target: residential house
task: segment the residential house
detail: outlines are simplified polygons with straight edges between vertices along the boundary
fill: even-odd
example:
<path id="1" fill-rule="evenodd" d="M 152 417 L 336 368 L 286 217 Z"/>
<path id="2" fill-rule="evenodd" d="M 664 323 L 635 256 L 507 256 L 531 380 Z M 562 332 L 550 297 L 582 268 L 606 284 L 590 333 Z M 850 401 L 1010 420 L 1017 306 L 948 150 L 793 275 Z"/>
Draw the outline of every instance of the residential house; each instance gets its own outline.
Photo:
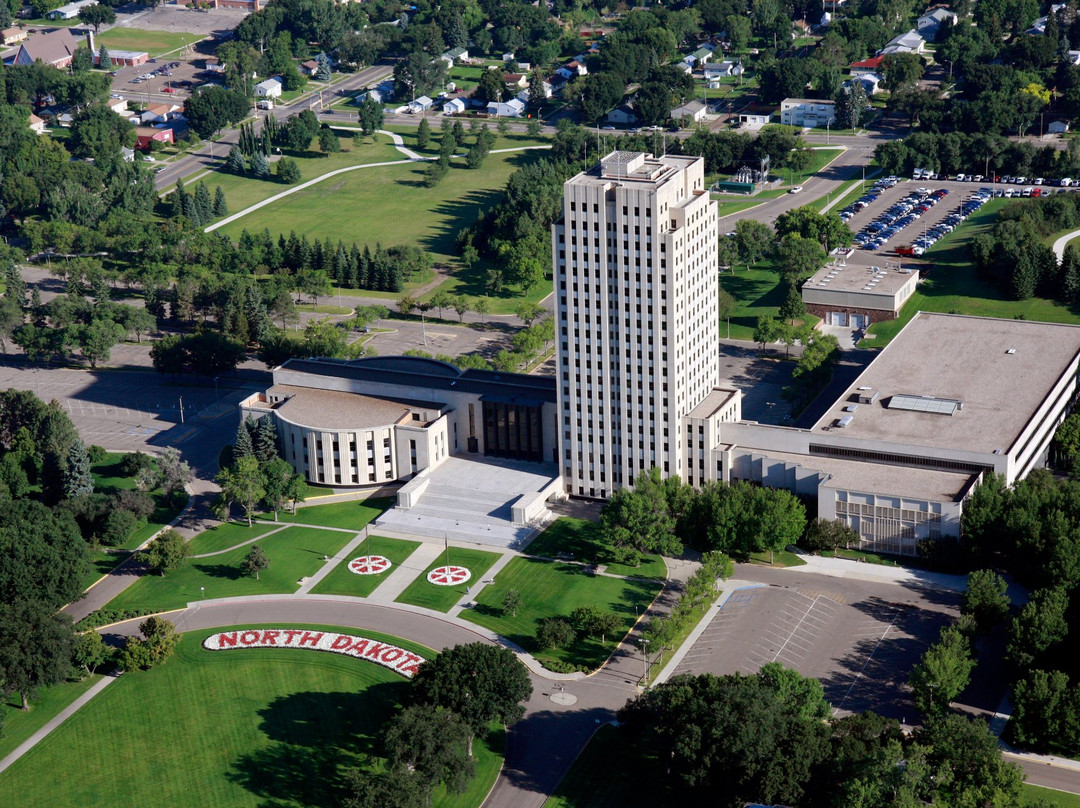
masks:
<path id="1" fill-rule="evenodd" d="M 136 129 L 136 142 L 135 149 L 142 151 L 149 151 L 151 142 L 158 142 L 171 144 L 175 142 L 174 130 L 170 128 L 159 128 L 144 126 L 138 126 Z"/>
<path id="2" fill-rule="evenodd" d="M 684 75 L 691 75 L 693 70 L 692 65 L 687 63 L 684 61 L 673 66 L 681 71 Z"/>
<path id="3" fill-rule="evenodd" d="M 366 99 L 370 99 L 380 104 L 384 103 L 387 98 L 379 89 L 371 89 L 360 93 L 353 98 L 353 103 L 357 105 L 361 104 Z"/>
<path id="4" fill-rule="evenodd" d="M 519 99 L 515 98 L 505 102 L 488 102 L 486 109 L 487 114 L 494 117 L 521 117 L 525 109 L 525 104 Z"/>
<path id="5" fill-rule="evenodd" d="M 422 96 L 412 101 L 408 104 L 408 111 L 413 114 L 420 114 L 424 113 L 430 109 L 434 102 L 429 96 Z"/>
<path id="6" fill-rule="evenodd" d="M 319 69 L 319 64 L 315 59 L 310 59 L 303 62 L 299 65 L 299 71 L 304 75 L 308 77 L 314 77 Z"/>
<path id="7" fill-rule="evenodd" d="M 705 117 L 707 113 L 707 105 L 700 99 L 694 99 L 671 110 L 670 116 L 672 120 L 680 123 L 687 118 L 690 122 L 695 123 L 702 121 Z"/>
<path id="8" fill-rule="evenodd" d="M 1058 134 L 1063 135 L 1069 131 L 1069 122 L 1065 120 L 1053 120 L 1047 126 L 1047 134 Z"/>
<path id="9" fill-rule="evenodd" d="M 30 129 L 36 134 L 41 135 L 46 133 L 46 124 L 44 120 L 38 116 L 31 113 L 28 120 Z"/>
<path id="10" fill-rule="evenodd" d="M 145 124 L 164 123 L 170 119 L 171 114 L 179 109 L 177 105 L 166 102 L 150 104 L 140 115 L 140 123 Z"/>
<path id="11" fill-rule="evenodd" d="M 442 54 L 439 58 L 447 63 L 450 68 L 455 64 L 468 61 L 469 55 L 467 49 L 461 47 L 457 47 L 448 50 Z"/>
<path id="12" fill-rule="evenodd" d="M 712 59 L 716 46 L 711 44 L 705 44 L 697 49 L 691 54 L 684 57 L 683 63 L 692 67 L 705 65 Z"/>
<path id="13" fill-rule="evenodd" d="M 868 73 L 878 73 L 881 69 L 884 59 L 881 55 L 863 60 L 848 65 L 851 76 L 857 76 Z"/>
<path id="14" fill-rule="evenodd" d="M 564 66 L 559 68 L 556 72 L 568 80 L 581 76 L 587 75 L 588 71 L 586 67 L 582 62 L 576 59 L 569 62 Z"/>
<path id="15" fill-rule="evenodd" d="M 1025 33 L 1032 35 L 1044 35 L 1046 26 L 1049 19 L 1049 15 L 1037 18 Z M 1050 6 L 1050 15 L 1057 14 L 1058 11 L 1066 7 L 1064 4 L 1055 4 Z"/>
<path id="16" fill-rule="evenodd" d="M 751 129 L 758 129 L 769 123 L 776 108 L 752 107 L 748 107 L 738 112 L 739 123 L 740 127 Z"/>
<path id="17" fill-rule="evenodd" d="M 69 112 L 63 112 L 55 116 L 56 124 L 63 128 L 69 128 L 73 125 L 75 118 L 73 114 Z"/>
<path id="18" fill-rule="evenodd" d="M 135 150 L 125 147 L 121 147 L 121 157 L 124 162 L 134 162 L 135 158 Z"/>
<path id="19" fill-rule="evenodd" d="M 920 16 L 917 20 L 917 31 L 925 40 L 934 42 L 945 23 L 956 24 L 957 14 L 944 7 L 939 7 Z"/>
<path id="20" fill-rule="evenodd" d="M 635 125 L 638 121 L 638 117 L 632 107 L 628 104 L 621 104 L 614 109 L 607 113 L 606 119 L 608 123 L 620 125 Z"/>
<path id="21" fill-rule="evenodd" d="M 127 116 L 128 108 L 127 101 L 121 97 L 117 99 L 110 99 L 105 102 L 106 108 L 118 114 Z"/>
<path id="22" fill-rule="evenodd" d="M 504 73 L 502 78 L 505 85 L 512 90 L 518 90 L 526 88 L 529 84 L 527 75 L 523 73 Z"/>
<path id="23" fill-rule="evenodd" d="M 465 100 L 460 97 L 456 97 L 444 103 L 442 110 L 445 115 L 450 115 L 461 114 L 465 112 L 467 106 Z"/>
<path id="24" fill-rule="evenodd" d="M 911 53 L 922 54 L 925 48 L 925 39 L 913 29 L 908 32 L 897 36 L 890 40 L 883 49 L 879 51 L 877 55 L 884 56 L 896 53 Z"/>
<path id="25" fill-rule="evenodd" d="M 97 0 L 78 0 L 61 6 L 46 13 L 46 18 L 50 20 L 68 20 L 77 18 L 80 9 L 97 3 Z"/>
<path id="26" fill-rule="evenodd" d="M 508 63 L 516 61 L 516 54 L 507 52 L 509 53 L 503 53 L 501 58 L 503 62 Z"/>
<path id="27" fill-rule="evenodd" d="M 874 73 L 863 73 L 852 77 L 849 81 L 845 82 L 843 86 L 850 86 L 856 81 L 862 84 L 867 96 L 874 95 L 880 91 L 880 85 L 884 79 L 882 75 Z"/>
<path id="28" fill-rule="evenodd" d="M 45 34 L 36 35 L 25 40 L 20 46 L 13 61 L 14 66 L 28 66 L 38 61 L 60 68 L 66 68 L 70 66 L 75 50 L 84 43 L 82 39 L 75 37 L 68 28 L 61 28 Z"/>
<path id="29" fill-rule="evenodd" d="M 283 90 L 283 83 L 281 78 L 276 76 L 265 80 L 255 85 L 255 94 L 257 97 L 273 99 L 281 97 Z"/>
<path id="30" fill-rule="evenodd" d="M 780 109 L 782 124 L 804 127 L 824 127 L 832 124 L 835 120 L 835 102 L 826 100 L 795 98 L 787 98 L 782 101 Z"/>
<path id="31" fill-rule="evenodd" d="M 4 46 L 9 46 L 17 44 L 27 39 L 29 35 L 25 29 L 14 27 L 3 30 L 2 34 Z"/>

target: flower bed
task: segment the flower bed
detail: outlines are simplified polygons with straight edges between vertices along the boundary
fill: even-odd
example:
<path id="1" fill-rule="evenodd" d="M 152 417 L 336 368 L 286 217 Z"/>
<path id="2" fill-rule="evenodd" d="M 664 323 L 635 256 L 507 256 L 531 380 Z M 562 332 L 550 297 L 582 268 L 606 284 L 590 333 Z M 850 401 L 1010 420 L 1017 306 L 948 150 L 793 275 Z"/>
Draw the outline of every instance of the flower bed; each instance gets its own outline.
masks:
<path id="1" fill-rule="evenodd" d="M 371 555 L 369 556 L 361 556 L 350 561 L 348 565 L 349 570 L 355 574 L 360 575 L 377 575 L 389 569 L 391 565 L 390 560 L 383 556 L 377 555 Z"/>
<path id="2" fill-rule="evenodd" d="M 438 586 L 453 586 L 462 584 L 468 581 L 471 577 L 471 573 L 469 569 L 464 567 L 453 565 L 436 567 L 430 571 L 427 576 L 428 582 Z"/>

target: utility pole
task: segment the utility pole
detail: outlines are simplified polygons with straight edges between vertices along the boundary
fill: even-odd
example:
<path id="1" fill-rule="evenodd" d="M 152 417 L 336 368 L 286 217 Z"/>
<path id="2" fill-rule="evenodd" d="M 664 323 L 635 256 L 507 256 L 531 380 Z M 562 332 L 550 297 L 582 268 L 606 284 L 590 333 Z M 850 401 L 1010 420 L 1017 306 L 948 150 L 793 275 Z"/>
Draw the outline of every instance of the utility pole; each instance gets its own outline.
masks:
<path id="1" fill-rule="evenodd" d="M 179 401 L 181 424 L 184 424 L 185 420 L 184 418 L 184 414 L 183 401 L 181 396 L 179 399 Z"/>

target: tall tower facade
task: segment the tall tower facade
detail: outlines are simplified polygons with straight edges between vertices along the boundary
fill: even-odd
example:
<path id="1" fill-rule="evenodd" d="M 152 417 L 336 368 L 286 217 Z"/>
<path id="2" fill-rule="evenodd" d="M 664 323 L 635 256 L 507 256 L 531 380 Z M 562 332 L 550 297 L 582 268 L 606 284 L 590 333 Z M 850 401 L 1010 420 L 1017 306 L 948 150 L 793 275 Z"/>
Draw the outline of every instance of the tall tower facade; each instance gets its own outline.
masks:
<path id="1" fill-rule="evenodd" d="M 560 412 L 560 462 L 567 494 L 605 498 L 618 488 L 633 486 L 635 477 L 655 466 L 665 475 L 686 479 L 683 419 L 710 393 L 718 381 L 719 345 L 717 239 L 717 209 L 705 187 L 703 158 L 615 151 L 564 184 L 563 219 L 553 225 L 553 271 L 557 301 L 558 385 Z"/>

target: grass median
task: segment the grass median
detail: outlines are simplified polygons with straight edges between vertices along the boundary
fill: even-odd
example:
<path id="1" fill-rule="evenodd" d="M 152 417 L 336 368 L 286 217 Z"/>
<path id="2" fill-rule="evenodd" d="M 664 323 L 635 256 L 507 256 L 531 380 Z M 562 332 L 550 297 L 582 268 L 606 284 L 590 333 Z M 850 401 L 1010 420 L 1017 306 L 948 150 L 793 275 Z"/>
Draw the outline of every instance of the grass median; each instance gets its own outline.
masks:
<path id="1" fill-rule="evenodd" d="M 605 571 L 613 574 L 658 579 L 666 579 L 666 564 L 660 555 L 643 555 L 640 565 L 634 566 L 606 562 L 609 551 L 602 539 L 599 524 L 585 520 L 562 516 L 546 528 L 544 532 L 529 544 L 525 552 L 530 555 L 557 558 L 567 553 L 572 559 L 585 562 L 606 564 Z"/>
<path id="2" fill-rule="evenodd" d="M 447 564 L 447 554 L 441 554 L 438 559 L 427 567 L 401 594 L 395 601 L 431 609 L 436 611 L 447 612 L 452 608 L 468 593 L 468 589 L 479 583 L 483 576 L 500 557 L 498 553 L 455 547 L 451 547 L 448 552 L 450 565 L 465 567 L 470 571 L 470 579 L 458 585 L 446 586 L 433 584 L 426 579 L 429 572 Z"/>
<path id="3" fill-rule="evenodd" d="M 314 505 L 298 508 L 295 515 L 284 510 L 279 512 L 278 518 L 281 523 L 301 523 L 336 528 L 352 529 L 358 532 L 395 503 L 394 498 L 371 498 L 364 500 L 352 500 L 321 505 Z M 263 514 L 258 517 L 262 521 L 273 521 L 273 514 Z"/>
<path id="4" fill-rule="evenodd" d="M 367 597 L 400 565 L 420 546 L 420 542 L 389 538 L 381 536 L 369 536 L 350 554 L 350 558 L 341 563 L 333 570 L 311 591 L 315 594 L 329 594 L 359 597 Z M 388 559 L 393 565 L 384 572 L 374 575 L 360 575 L 352 572 L 347 565 L 350 559 L 367 555 L 380 555 Z"/>
<path id="5" fill-rule="evenodd" d="M 584 670 L 594 670 L 604 662 L 660 591 L 661 585 L 656 582 L 591 574 L 582 564 L 548 561 L 532 558 L 514 558 L 496 577 L 495 582 L 478 593 L 475 607 L 462 613 L 462 617 L 492 630 L 516 643 L 543 661 L 548 659 Z M 591 607 L 615 614 L 620 620 L 619 628 L 603 638 L 581 636 L 565 648 L 543 650 L 535 640 L 541 619 L 553 617 L 567 618 L 578 607 Z M 519 591 L 524 605 L 512 616 L 504 613 L 503 604 L 509 590 Z"/>

